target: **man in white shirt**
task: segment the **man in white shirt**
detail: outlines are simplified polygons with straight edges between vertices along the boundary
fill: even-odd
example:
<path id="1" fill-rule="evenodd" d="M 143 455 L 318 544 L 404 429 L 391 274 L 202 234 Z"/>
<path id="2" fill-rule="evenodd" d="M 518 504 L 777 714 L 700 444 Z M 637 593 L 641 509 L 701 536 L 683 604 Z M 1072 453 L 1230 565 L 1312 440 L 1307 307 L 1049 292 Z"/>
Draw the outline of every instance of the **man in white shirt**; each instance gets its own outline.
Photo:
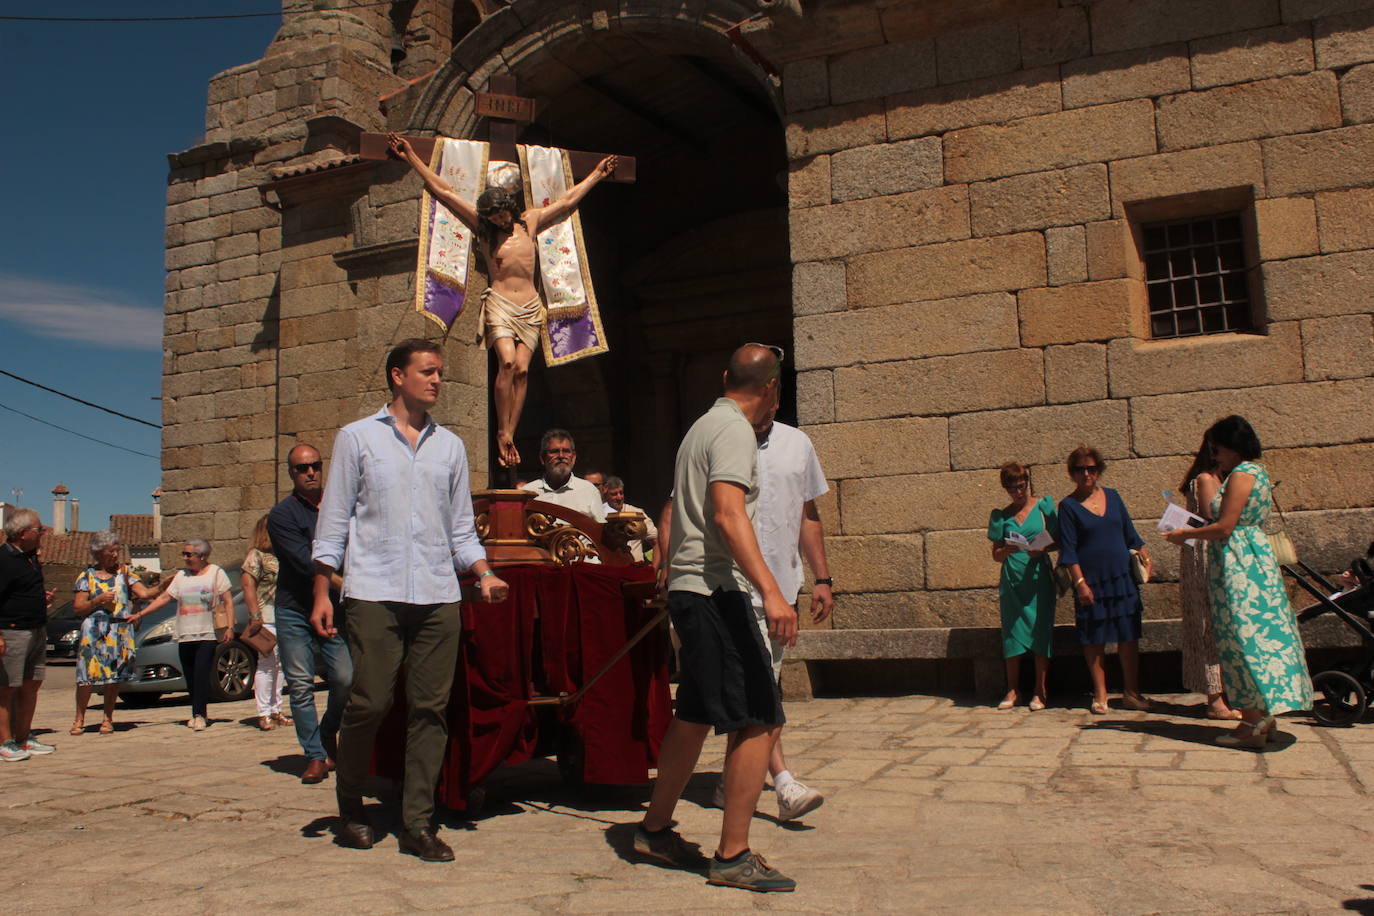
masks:
<path id="1" fill-rule="evenodd" d="M 630 541 L 627 546 L 636 562 L 643 562 L 645 550 L 655 548 L 657 536 L 657 529 L 649 515 L 642 509 L 627 503 L 624 497 L 624 481 L 617 476 L 613 475 L 605 479 L 603 510 L 606 514 L 624 512 L 632 513 L 637 512 L 644 516 L 647 528 L 647 537 Z"/>
<path id="2" fill-rule="evenodd" d="M 448 740 L 446 713 L 460 645 L 460 569 L 477 574 L 482 602 L 503 601 L 509 588 L 490 568 L 475 529 L 466 454 L 461 440 L 430 417 L 441 388 L 444 362 L 441 348 L 434 340 L 406 339 L 391 350 L 385 366 L 393 400 L 375 414 L 342 428 L 334 443 L 331 474 L 320 505 L 312 552 L 315 565 L 313 627 L 324 638 L 336 635 L 330 579 L 347 559 L 342 588 L 348 620 L 347 637 L 355 675 L 340 728 L 337 762 L 338 842 L 347 847 L 370 849 L 375 835 L 363 812 L 362 798 L 377 730 L 391 706 L 398 672 L 404 665 L 407 725 L 406 754 L 398 845 L 400 851 L 433 862 L 454 860 L 453 850 L 438 838 L 431 823 L 435 790 Z"/>
<path id="3" fill-rule="evenodd" d="M 543 478 L 525 484 L 522 488 L 537 493 L 539 500 L 573 509 L 604 523 L 605 515 L 601 494 L 595 485 L 573 474 L 576 458 L 575 443 L 570 432 L 555 427 L 545 432 L 540 443 L 540 460 L 544 470 Z"/>
<path id="4" fill-rule="evenodd" d="M 775 421 L 776 406 L 761 421 L 753 426 L 757 448 L 759 491 L 753 522 L 762 554 L 785 599 L 793 605 L 804 583 L 803 555 L 816 577 L 810 600 L 811 618 L 816 624 L 828 619 L 834 604 L 821 523 L 815 500 L 829 489 L 811 441 L 801 430 Z M 794 779 L 787 766 L 779 738 L 769 758 L 769 771 L 774 783 L 780 821 L 796 820 L 819 807 L 825 799 L 819 791 Z M 768 626 L 759 592 L 751 590 L 754 615 L 770 649 L 775 681 L 779 677 L 786 644 L 766 637 Z M 661 518 L 662 537 L 669 538 L 674 504 L 670 498 Z M 713 799 L 717 807 L 724 807 L 724 780 L 717 784 Z"/>

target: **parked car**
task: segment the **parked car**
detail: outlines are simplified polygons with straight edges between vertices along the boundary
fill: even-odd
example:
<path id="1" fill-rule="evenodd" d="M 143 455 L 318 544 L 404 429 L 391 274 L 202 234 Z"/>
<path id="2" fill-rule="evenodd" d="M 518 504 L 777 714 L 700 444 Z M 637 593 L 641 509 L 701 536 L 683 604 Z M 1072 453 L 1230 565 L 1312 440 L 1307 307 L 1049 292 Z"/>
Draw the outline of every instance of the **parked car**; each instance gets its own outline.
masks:
<path id="1" fill-rule="evenodd" d="M 68 601 L 56 609 L 49 615 L 47 625 L 48 655 L 56 657 L 75 658 L 79 644 L 81 620 L 74 612 L 74 602 Z"/>
<path id="2" fill-rule="evenodd" d="M 174 602 L 144 619 L 135 637 L 135 679 L 121 685 L 119 696 L 128 706 L 139 707 L 151 706 L 166 693 L 186 692 L 188 687 L 183 674 L 173 628 L 177 608 Z M 211 701 L 236 701 L 245 699 L 252 695 L 257 656 L 251 647 L 236 638 L 216 647 L 210 697 Z M 240 587 L 241 569 L 236 566 L 224 570 L 231 584 L 231 594 L 235 611 L 235 633 L 240 635 L 247 626 L 249 613 Z"/>

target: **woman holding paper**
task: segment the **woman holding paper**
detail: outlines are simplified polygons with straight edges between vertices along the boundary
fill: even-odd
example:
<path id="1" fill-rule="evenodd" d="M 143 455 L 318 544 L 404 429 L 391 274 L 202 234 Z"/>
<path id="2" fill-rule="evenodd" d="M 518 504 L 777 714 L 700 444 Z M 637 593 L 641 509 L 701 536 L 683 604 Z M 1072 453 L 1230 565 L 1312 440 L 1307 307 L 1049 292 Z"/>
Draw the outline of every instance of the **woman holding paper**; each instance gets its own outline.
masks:
<path id="1" fill-rule="evenodd" d="M 1233 414 L 1217 422 L 1206 433 L 1225 481 L 1210 503 L 1213 522 L 1198 529 L 1177 529 L 1164 535 L 1170 542 L 1181 546 L 1187 538 L 1207 541 L 1212 621 L 1226 694 L 1242 711 L 1243 721 L 1233 732 L 1216 737 L 1217 744 L 1261 750 L 1274 732 L 1275 714 L 1312 707 L 1312 687 L 1300 638 L 1278 565 L 1263 529 L 1272 505 L 1272 489 L 1266 469 L 1259 461 L 1262 445 L 1247 420 Z"/>
<path id="2" fill-rule="evenodd" d="M 1182 650 L 1183 684 L 1188 691 L 1207 695 L 1207 718 L 1221 720 L 1239 720 L 1242 714 L 1228 706 L 1223 689 L 1221 670 L 1212 629 L 1205 544 L 1195 540 L 1196 546 L 1183 545 L 1180 560 L 1180 592 L 1183 629 Z M 1181 492 L 1186 495 L 1188 510 L 1206 521 L 1211 521 L 1210 504 L 1221 485 L 1211 444 L 1204 438 L 1191 466 L 1180 485 Z"/>
<path id="3" fill-rule="evenodd" d="M 1103 715 L 1109 710 L 1104 659 L 1106 643 L 1117 643 L 1124 681 L 1122 705 L 1131 710 L 1149 710 L 1149 701 L 1138 692 L 1138 643 L 1141 633 L 1142 604 L 1137 584 L 1132 574 L 1131 550 L 1137 551 L 1148 572 L 1152 566 L 1149 555 L 1118 492 L 1098 485 L 1107 464 L 1097 449 L 1081 445 L 1068 455 L 1067 467 L 1076 489 L 1059 504 L 1060 565 L 1069 571 L 1076 602 L 1075 624 L 1093 685 L 1092 714 Z"/>
<path id="4" fill-rule="evenodd" d="M 1021 657 L 1028 652 L 1035 655 L 1034 693 L 1028 707 L 1033 711 L 1044 710 L 1046 703 L 1046 681 L 1051 650 L 1056 596 L 1048 550 L 1053 549 L 1058 530 L 1057 513 L 1052 499 L 1048 497 L 1036 501 L 1031 493 L 1029 467 L 1017 462 L 1008 462 L 1000 468 L 1000 480 L 1010 499 L 1008 506 L 991 511 L 986 537 L 992 542 L 992 558 L 1002 565 L 999 586 L 1003 647 L 1009 690 L 997 709 L 1011 709 L 1017 701 Z"/>

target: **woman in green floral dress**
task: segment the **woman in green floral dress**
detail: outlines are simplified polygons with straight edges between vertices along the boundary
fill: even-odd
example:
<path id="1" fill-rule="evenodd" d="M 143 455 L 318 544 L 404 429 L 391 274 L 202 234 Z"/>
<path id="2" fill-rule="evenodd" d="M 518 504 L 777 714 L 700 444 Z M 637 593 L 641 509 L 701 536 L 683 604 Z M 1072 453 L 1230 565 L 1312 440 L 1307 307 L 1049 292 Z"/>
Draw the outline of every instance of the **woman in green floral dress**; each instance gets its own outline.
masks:
<path id="1" fill-rule="evenodd" d="M 1258 460 L 1262 452 L 1257 434 L 1243 417 L 1231 415 L 1215 423 L 1207 433 L 1225 480 L 1210 507 L 1214 523 L 1195 529 L 1177 529 L 1165 537 L 1177 546 L 1192 538 L 1208 541 L 1209 582 L 1215 638 L 1226 692 L 1232 704 L 1241 708 L 1244 720 L 1233 733 L 1216 738 L 1221 745 L 1259 749 L 1266 744 L 1274 728 L 1274 715 L 1312 707 L 1312 687 L 1301 641 L 1275 556 L 1263 530 L 1272 506 L 1272 488 L 1266 469 Z"/>

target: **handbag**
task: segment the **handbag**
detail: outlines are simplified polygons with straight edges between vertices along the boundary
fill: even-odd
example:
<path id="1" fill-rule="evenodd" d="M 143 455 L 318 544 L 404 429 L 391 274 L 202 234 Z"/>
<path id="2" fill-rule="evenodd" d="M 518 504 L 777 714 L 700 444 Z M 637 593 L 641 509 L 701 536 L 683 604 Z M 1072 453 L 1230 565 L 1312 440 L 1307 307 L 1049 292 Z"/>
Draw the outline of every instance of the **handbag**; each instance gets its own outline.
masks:
<path id="1" fill-rule="evenodd" d="M 1150 575 L 1149 568 L 1136 549 L 1130 549 L 1132 579 L 1138 584 L 1145 584 L 1149 582 Z"/>
<path id="2" fill-rule="evenodd" d="M 1281 530 L 1273 532 L 1266 532 L 1266 536 L 1274 553 L 1276 562 L 1280 566 L 1294 565 L 1298 562 L 1295 546 L 1287 531 L 1286 519 L 1278 502 L 1276 494 L 1272 492 L 1282 482 L 1275 482 L 1271 487 L 1271 497 L 1280 521 Z"/>
<path id="3" fill-rule="evenodd" d="M 277 644 L 277 638 L 275 634 L 264 626 L 261 621 L 253 621 L 239 639 L 250 647 L 260 656 L 270 655 L 274 650 Z"/>

